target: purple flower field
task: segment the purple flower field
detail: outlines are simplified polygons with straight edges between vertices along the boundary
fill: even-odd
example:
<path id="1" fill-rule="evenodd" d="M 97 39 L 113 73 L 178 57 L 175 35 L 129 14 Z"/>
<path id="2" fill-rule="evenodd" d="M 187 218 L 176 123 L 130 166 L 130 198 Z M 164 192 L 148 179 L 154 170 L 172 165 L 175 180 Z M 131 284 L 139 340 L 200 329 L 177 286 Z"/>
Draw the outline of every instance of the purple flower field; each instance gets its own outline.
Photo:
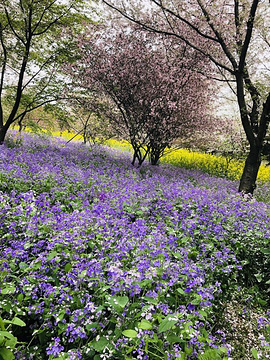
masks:
<path id="1" fill-rule="evenodd" d="M 237 192 L 237 183 L 197 172 L 164 165 L 153 167 L 146 165 L 139 169 L 131 167 L 129 155 L 105 147 L 89 148 L 79 143 L 66 143 L 56 138 L 25 135 L 21 144 L 10 141 L 1 146 L 0 171 L 0 235 L 1 246 L 0 269 L 0 359 L 6 360 L 75 359 L 197 359 L 201 360 L 242 359 L 248 350 L 251 355 L 247 359 L 269 359 L 270 314 L 269 310 L 270 258 L 270 206 L 261 202 L 245 202 Z M 248 348 L 247 334 L 239 333 L 243 349 L 235 349 L 231 336 L 239 331 L 226 318 L 227 305 L 231 302 L 235 298 L 251 316 L 256 308 L 252 324 L 258 337 Z"/>

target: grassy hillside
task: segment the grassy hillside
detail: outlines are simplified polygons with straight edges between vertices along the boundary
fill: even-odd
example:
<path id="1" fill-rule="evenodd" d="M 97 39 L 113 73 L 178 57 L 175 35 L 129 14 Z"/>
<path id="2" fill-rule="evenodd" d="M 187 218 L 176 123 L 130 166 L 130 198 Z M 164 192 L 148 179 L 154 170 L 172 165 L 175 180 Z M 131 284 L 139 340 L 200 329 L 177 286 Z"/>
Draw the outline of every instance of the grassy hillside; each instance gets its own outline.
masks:
<path id="1" fill-rule="evenodd" d="M 23 141 L 9 141 L 1 147 L 0 170 L 0 237 L 1 241 L 0 280 L 0 359 L 77 359 L 172 359 L 201 360 L 236 359 L 270 359 L 270 318 L 269 303 L 270 206 L 260 201 L 246 202 L 237 194 L 237 182 L 215 177 L 197 170 L 190 170 L 165 164 L 158 167 L 144 166 L 138 170 L 131 166 L 129 154 L 109 147 L 96 147 L 91 149 L 79 143 L 66 144 L 59 138 L 24 135 Z"/>

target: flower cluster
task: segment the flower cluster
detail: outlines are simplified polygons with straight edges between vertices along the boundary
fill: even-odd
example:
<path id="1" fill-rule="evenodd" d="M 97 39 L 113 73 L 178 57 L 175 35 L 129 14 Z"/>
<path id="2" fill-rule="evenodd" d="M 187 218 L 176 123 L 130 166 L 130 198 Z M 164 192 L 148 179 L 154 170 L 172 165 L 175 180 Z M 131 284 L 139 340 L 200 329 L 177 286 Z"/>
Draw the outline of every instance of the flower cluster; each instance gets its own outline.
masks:
<path id="1" fill-rule="evenodd" d="M 223 303 L 243 280 L 241 275 L 245 268 L 239 243 L 248 239 L 250 251 L 255 248 L 259 238 L 269 242 L 269 234 L 270 206 L 256 202 L 246 203 L 238 196 L 235 182 L 212 177 L 197 171 L 186 170 L 166 165 L 136 169 L 130 166 L 128 155 L 104 146 L 92 150 L 78 143 L 65 145 L 62 140 L 25 135 L 22 144 L 12 148 L 2 146 L 0 194 L 1 276 L 0 309 L 3 317 L 8 320 L 16 314 L 28 325 L 16 334 L 19 343 L 14 353 L 17 359 L 73 359 L 113 358 L 122 359 L 129 357 L 144 359 L 177 358 L 196 359 L 204 354 L 227 359 L 231 352 L 229 341 L 219 328 L 219 314 L 223 307 Z M 261 325 L 264 329 L 268 326 L 262 315 Z M 266 281 L 262 272 L 260 285 Z"/>

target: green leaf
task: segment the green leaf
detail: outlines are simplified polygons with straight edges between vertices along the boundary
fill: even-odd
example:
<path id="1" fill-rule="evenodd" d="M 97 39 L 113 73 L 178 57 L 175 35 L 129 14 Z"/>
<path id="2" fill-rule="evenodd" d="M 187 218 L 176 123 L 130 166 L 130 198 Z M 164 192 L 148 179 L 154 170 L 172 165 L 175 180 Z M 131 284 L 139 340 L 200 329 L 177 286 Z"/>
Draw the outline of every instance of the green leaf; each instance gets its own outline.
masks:
<path id="1" fill-rule="evenodd" d="M 92 329 L 97 327 L 98 325 L 100 327 L 98 323 L 96 322 L 89 324 L 86 325 L 86 329 L 89 331 Z"/>
<path id="2" fill-rule="evenodd" d="M 190 320 L 188 323 L 187 321 L 184 325 L 184 330 L 187 331 L 188 329 L 189 333 L 191 331 L 192 323 Z"/>
<path id="3" fill-rule="evenodd" d="M 73 266 L 69 263 L 67 263 L 64 268 L 65 273 L 71 272 L 70 271 L 72 267 Z"/>
<path id="4" fill-rule="evenodd" d="M 260 283 L 262 280 L 262 274 L 261 273 L 257 273 L 256 275 L 255 273 L 255 276 L 258 282 Z"/>
<path id="5" fill-rule="evenodd" d="M 57 322 L 62 321 L 66 314 L 66 310 L 64 309 L 60 311 L 56 318 L 57 320 Z"/>
<path id="6" fill-rule="evenodd" d="M 266 249 L 261 249 L 261 251 L 263 254 L 270 255 L 270 248 Z"/>
<path id="7" fill-rule="evenodd" d="M 263 306 L 265 306 L 267 303 L 267 301 L 262 299 L 258 297 L 257 299 L 258 303 L 262 305 Z"/>
<path id="8" fill-rule="evenodd" d="M 221 360 L 220 353 L 218 349 L 207 349 L 204 354 L 200 354 L 198 357 L 198 360 Z M 192 349 L 193 348 L 188 348 L 189 352 L 190 351 L 190 349 L 192 354 Z M 186 347 L 185 351 L 187 349 L 187 348 Z"/>
<path id="9" fill-rule="evenodd" d="M 125 307 L 129 300 L 130 299 L 126 296 L 118 296 L 116 299 L 117 304 L 123 308 Z"/>
<path id="10" fill-rule="evenodd" d="M 52 253 L 51 251 L 47 257 L 48 262 L 49 261 L 56 257 L 58 254 L 58 252 L 56 251 L 52 251 Z"/>
<path id="11" fill-rule="evenodd" d="M 201 302 L 201 298 L 198 294 L 195 298 L 195 300 L 194 298 L 191 302 L 192 305 L 199 305 Z"/>
<path id="12" fill-rule="evenodd" d="M 29 265 L 28 264 L 24 262 L 20 262 L 19 264 L 19 268 L 22 270 L 23 270 L 27 269 Z"/>
<path id="13" fill-rule="evenodd" d="M 0 331 L 0 336 L 2 336 L 8 339 L 14 339 L 14 337 L 10 332 L 6 331 Z"/>
<path id="14" fill-rule="evenodd" d="M 170 344 L 179 343 L 184 342 L 182 341 L 184 340 L 179 337 L 175 335 L 169 335 L 168 337 L 167 335 L 167 340 L 168 340 Z"/>
<path id="15" fill-rule="evenodd" d="M 125 307 L 129 300 L 130 299 L 126 296 L 108 296 L 107 299 L 110 304 L 116 311 L 121 312 L 122 312 L 124 307 Z"/>
<path id="16" fill-rule="evenodd" d="M 67 359 L 67 356 L 69 355 L 61 355 L 56 358 L 53 359 L 55 360 L 63 360 Z"/>
<path id="17" fill-rule="evenodd" d="M 4 360 L 11 360 L 15 359 L 15 357 L 12 352 L 8 349 L 4 348 L 0 348 L 0 358 L 2 358 Z"/>
<path id="18" fill-rule="evenodd" d="M 159 302 L 155 299 L 151 297 L 146 296 L 144 297 L 143 298 L 143 299 L 154 305 L 157 305 L 158 303 Z"/>
<path id="19" fill-rule="evenodd" d="M 139 324 L 138 323 L 138 328 L 145 330 L 149 330 L 152 329 L 152 325 L 148 320 L 144 319 L 143 318 Z"/>
<path id="20" fill-rule="evenodd" d="M 185 352 L 187 355 L 191 355 L 193 351 L 193 348 L 191 347 L 189 347 L 185 345 Z M 211 360 L 219 360 L 216 358 L 211 358 Z M 205 355 L 207 352 L 207 351 L 203 354 Z M 204 359 L 206 360 L 206 358 Z"/>
<path id="21" fill-rule="evenodd" d="M 258 351 L 254 348 L 253 347 L 251 351 L 254 358 L 254 359 L 258 359 Z"/>
<path id="22" fill-rule="evenodd" d="M 88 271 L 84 270 L 77 276 L 80 278 L 84 278 L 86 276 L 87 272 Z"/>
<path id="23" fill-rule="evenodd" d="M 129 338 L 136 338 L 138 333 L 136 333 L 138 332 L 132 329 L 127 329 L 129 330 L 124 330 L 122 333 L 123 335 Z"/>
<path id="24" fill-rule="evenodd" d="M 220 352 L 226 354 L 228 350 L 226 347 L 219 347 Z"/>
<path id="25" fill-rule="evenodd" d="M 23 298 L 24 300 L 24 296 L 21 292 L 17 297 L 17 300 L 20 302 L 22 302 Z"/>
<path id="26" fill-rule="evenodd" d="M 176 290 L 179 294 L 183 295 L 187 295 L 186 294 L 182 288 L 177 288 Z"/>
<path id="27" fill-rule="evenodd" d="M 1 294 L 8 295 L 8 294 L 12 294 L 16 291 L 16 287 L 12 285 L 10 285 L 5 287 L 1 290 Z"/>
<path id="28" fill-rule="evenodd" d="M 179 320 L 175 318 L 174 319 L 173 315 L 168 315 L 167 317 L 162 320 L 160 324 L 158 329 L 158 333 L 164 332 L 171 329 L 177 322 Z"/>
<path id="29" fill-rule="evenodd" d="M 109 342 L 105 337 L 100 337 L 99 340 L 95 340 L 91 342 L 91 344 L 96 351 L 101 352 L 102 352 Z"/>
<path id="30" fill-rule="evenodd" d="M 207 312 L 204 311 L 204 310 L 200 310 L 198 311 L 203 318 L 206 318 L 207 316 Z"/>
<path id="31" fill-rule="evenodd" d="M 35 263 L 32 267 L 33 270 L 38 270 L 41 266 L 42 265 L 41 261 L 39 261 Z"/>
<path id="32" fill-rule="evenodd" d="M 17 317 L 15 316 L 12 320 L 12 324 L 17 325 L 21 327 L 27 326 L 26 325 L 26 323 Z"/>
<path id="33" fill-rule="evenodd" d="M 18 338 L 14 337 L 10 339 L 7 339 L 5 342 L 5 347 L 9 348 L 10 349 L 14 349 L 17 343 L 17 339 Z"/>

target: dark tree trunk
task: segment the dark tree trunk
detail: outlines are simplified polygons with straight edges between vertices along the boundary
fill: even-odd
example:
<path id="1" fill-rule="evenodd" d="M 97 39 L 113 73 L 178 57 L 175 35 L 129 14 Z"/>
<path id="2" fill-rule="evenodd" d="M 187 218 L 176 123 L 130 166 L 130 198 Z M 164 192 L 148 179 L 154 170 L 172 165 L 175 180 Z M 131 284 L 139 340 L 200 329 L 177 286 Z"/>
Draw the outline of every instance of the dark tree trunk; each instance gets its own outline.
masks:
<path id="1" fill-rule="evenodd" d="M 256 181 L 259 169 L 261 162 L 261 155 L 263 144 L 268 127 L 270 119 L 270 94 L 269 94 L 266 101 L 263 105 L 263 110 L 260 118 L 258 131 L 256 135 L 256 139 L 253 137 L 255 141 L 251 142 L 250 140 L 250 151 L 248 156 L 246 160 L 242 176 L 240 181 L 239 192 L 247 194 L 253 194 L 254 190 L 256 187 Z M 253 138 L 250 136 L 248 131 L 246 131 L 247 137 L 249 139 Z M 246 121 L 244 118 L 243 125 Z M 245 114 L 241 117 L 243 118 Z"/>
<path id="2" fill-rule="evenodd" d="M 239 192 L 243 193 L 244 194 L 250 194 L 252 195 L 256 187 L 256 181 L 259 169 L 261 162 L 261 147 L 259 146 L 254 146 L 250 148 L 250 151 L 246 160 L 245 163 L 244 169 L 241 178 L 239 188 Z"/>
<path id="3" fill-rule="evenodd" d="M 8 128 L 7 126 L 4 126 L 0 127 L 0 144 L 1 146 L 4 142 L 5 138 Z"/>
<path id="4" fill-rule="evenodd" d="M 158 151 L 153 151 L 150 155 L 150 164 L 154 166 L 158 165 L 159 160 L 161 156 L 160 151 L 156 150 Z"/>
<path id="5" fill-rule="evenodd" d="M 134 167 L 135 166 L 136 158 L 136 153 L 134 150 L 133 158 L 131 163 Z"/>
<path id="6" fill-rule="evenodd" d="M 133 154 L 132 164 L 134 167 L 137 159 L 138 163 L 139 167 L 141 164 L 142 155 L 140 150 L 136 145 L 132 144 L 133 149 L 134 153 Z"/>

